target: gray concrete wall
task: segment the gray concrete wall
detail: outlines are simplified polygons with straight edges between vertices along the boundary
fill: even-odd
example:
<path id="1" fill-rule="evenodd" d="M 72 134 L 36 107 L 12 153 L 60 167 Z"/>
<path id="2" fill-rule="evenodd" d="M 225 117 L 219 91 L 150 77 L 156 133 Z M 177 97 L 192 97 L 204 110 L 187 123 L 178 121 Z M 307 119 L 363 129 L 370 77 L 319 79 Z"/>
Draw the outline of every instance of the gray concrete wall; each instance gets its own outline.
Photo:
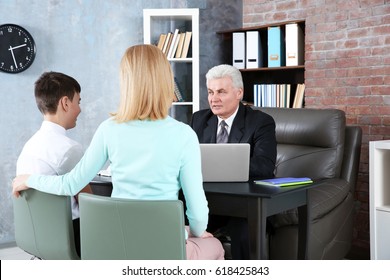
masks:
<path id="1" fill-rule="evenodd" d="M 70 131 L 70 136 L 81 143 L 83 147 L 87 147 L 98 125 L 112 112 L 116 110 L 119 99 L 119 82 L 118 75 L 120 58 L 128 46 L 143 43 L 143 8 L 200 8 L 200 68 L 201 108 L 207 108 L 207 93 L 204 76 L 208 69 L 222 61 L 219 55 L 220 39 L 214 32 L 242 26 L 242 1 L 206 0 L 200 1 L 170 0 L 144 0 L 140 1 L 120 0 L 49 0 L 45 1 L 31 0 L 0 0 L 1 24 L 10 23 L 21 25 L 33 35 L 37 46 L 37 54 L 33 65 L 25 71 L 18 74 L 9 74 L 0 72 L 0 93 L 1 97 L 0 108 L 1 115 L 0 130 L 1 164 L 0 169 L 0 245 L 14 241 L 13 211 L 11 196 L 11 180 L 15 174 L 16 160 L 24 144 L 41 125 L 42 117 L 36 107 L 33 93 L 35 80 L 45 71 L 56 71 L 63 72 L 76 78 L 81 83 L 81 104 L 82 112 L 78 119 L 77 127 Z"/>

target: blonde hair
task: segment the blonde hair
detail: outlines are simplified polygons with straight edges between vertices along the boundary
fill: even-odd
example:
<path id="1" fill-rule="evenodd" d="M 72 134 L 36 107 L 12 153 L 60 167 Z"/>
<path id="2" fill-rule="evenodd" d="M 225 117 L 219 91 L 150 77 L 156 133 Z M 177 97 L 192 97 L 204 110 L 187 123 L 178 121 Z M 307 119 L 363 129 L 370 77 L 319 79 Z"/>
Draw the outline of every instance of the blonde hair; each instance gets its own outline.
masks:
<path id="1" fill-rule="evenodd" d="M 165 55 L 156 46 L 150 45 L 137 45 L 128 48 L 125 53 L 121 61 L 120 68 L 120 104 L 117 112 L 113 114 L 115 120 L 120 123 L 132 120 L 156 120 L 166 118 L 174 97 L 174 87 L 172 69 Z"/>

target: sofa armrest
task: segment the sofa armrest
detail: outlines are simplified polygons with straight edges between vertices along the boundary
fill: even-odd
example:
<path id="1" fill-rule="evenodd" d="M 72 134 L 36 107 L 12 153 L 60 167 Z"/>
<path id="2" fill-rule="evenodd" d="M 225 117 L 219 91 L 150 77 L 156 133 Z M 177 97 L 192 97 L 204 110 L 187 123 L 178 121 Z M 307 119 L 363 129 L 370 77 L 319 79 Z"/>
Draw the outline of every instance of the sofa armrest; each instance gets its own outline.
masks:
<path id="1" fill-rule="evenodd" d="M 361 127 L 355 126 L 346 126 L 344 151 L 342 167 L 341 172 L 341 177 L 351 183 L 351 188 L 350 190 L 353 194 L 356 185 L 359 168 L 360 157 L 362 137 L 362 131 Z"/>
<path id="2" fill-rule="evenodd" d="M 343 179 L 337 178 L 333 178 L 331 179 L 327 179 L 320 183 L 317 187 L 310 189 L 308 193 L 309 197 L 309 216 L 311 221 L 321 218 L 326 215 L 330 212 L 345 200 L 348 195 L 350 191 L 351 186 L 349 182 Z"/>
<path id="3" fill-rule="evenodd" d="M 331 178 L 333 179 L 325 179 L 320 182 L 316 187 L 311 189 L 308 191 L 309 199 L 308 209 L 310 221 L 314 221 L 321 218 L 326 215 L 330 212 L 346 199 L 350 190 L 350 183 L 343 179 L 335 178 L 337 179 Z M 283 226 L 294 225 L 298 225 L 298 214 L 297 209 L 292 209 L 276 215 L 275 215 L 270 218 L 271 223 L 276 229 Z"/>

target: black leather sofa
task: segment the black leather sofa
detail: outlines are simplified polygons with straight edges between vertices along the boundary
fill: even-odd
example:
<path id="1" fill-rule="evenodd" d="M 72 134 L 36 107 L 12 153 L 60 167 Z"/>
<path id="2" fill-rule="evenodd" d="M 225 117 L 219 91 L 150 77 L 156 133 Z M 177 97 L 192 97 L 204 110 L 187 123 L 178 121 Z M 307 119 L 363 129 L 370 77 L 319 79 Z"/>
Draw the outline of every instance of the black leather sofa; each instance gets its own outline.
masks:
<path id="1" fill-rule="evenodd" d="M 308 244 L 307 259 L 341 259 L 345 257 L 351 248 L 354 216 L 354 193 L 359 166 L 362 132 L 360 127 L 346 125 L 346 119 L 344 111 L 333 109 L 305 109 L 265 108 L 253 107 L 272 116 L 276 123 L 277 159 L 275 173 L 276 177 L 310 177 L 316 180 L 323 180 L 321 185 L 309 191 L 308 217 L 310 222 L 308 230 Z M 273 216 L 269 219 L 273 228 L 269 237 L 269 259 L 295 259 L 297 255 L 297 227 L 298 217 L 296 208 L 290 211 Z"/>

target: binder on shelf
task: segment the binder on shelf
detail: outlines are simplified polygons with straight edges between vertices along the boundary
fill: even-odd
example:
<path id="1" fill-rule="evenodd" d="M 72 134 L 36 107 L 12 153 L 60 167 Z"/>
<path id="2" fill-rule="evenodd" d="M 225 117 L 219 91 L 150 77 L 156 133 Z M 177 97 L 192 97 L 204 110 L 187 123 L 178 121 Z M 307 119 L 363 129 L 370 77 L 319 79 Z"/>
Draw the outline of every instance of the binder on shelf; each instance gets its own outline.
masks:
<path id="1" fill-rule="evenodd" d="M 280 26 L 275 26 L 271 27 L 268 27 L 268 67 L 278 67 L 285 66 L 285 61 L 284 42 L 284 38 L 282 30 Z"/>
<path id="2" fill-rule="evenodd" d="M 233 38 L 233 66 L 239 69 L 245 69 L 245 33 L 243 32 L 235 32 L 232 34 Z"/>
<path id="3" fill-rule="evenodd" d="M 260 35 L 259 31 L 247 31 L 246 34 L 246 68 L 249 69 L 257 68 L 262 67 L 262 48 L 260 39 Z"/>
<path id="4" fill-rule="evenodd" d="M 184 42 L 183 48 L 181 56 L 181 58 L 187 58 L 188 53 L 190 45 L 192 35 L 192 31 L 186 31 Z"/>
<path id="5" fill-rule="evenodd" d="M 286 46 L 285 48 L 286 62 L 286 66 L 292 66 L 303 65 L 304 57 L 304 43 L 303 32 L 300 26 L 296 23 L 289 23 L 291 24 L 286 24 L 285 29 L 285 42 Z"/>

